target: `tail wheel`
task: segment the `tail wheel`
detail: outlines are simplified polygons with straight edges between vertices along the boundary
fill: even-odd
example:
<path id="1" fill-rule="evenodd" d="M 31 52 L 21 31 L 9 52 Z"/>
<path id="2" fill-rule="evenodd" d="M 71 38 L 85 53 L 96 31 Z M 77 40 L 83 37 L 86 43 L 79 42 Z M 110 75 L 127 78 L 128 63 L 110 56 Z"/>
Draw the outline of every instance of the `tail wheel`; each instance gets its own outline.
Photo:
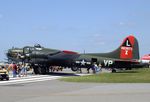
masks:
<path id="1" fill-rule="evenodd" d="M 116 69 L 112 69 L 112 73 L 116 73 Z"/>

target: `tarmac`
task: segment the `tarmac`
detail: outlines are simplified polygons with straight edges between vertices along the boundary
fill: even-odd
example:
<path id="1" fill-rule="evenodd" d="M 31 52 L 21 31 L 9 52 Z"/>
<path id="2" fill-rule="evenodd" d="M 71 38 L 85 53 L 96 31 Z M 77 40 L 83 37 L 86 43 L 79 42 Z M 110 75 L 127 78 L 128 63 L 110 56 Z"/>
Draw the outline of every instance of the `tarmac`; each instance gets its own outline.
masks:
<path id="1" fill-rule="evenodd" d="M 131 83 L 133 84 L 127 83 L 117 83 L 119 84 L 113 83 L 76 83 L 59 81 L 58 79 L 62 77 L 78 76 L 79 74 L 68 73 L 64 73 L 62 72 L 61 74 L 56 73 L 51 75 L 29 75 L 26 77 L 19 78 L 17 77 L 16 79 L 10 78 L 10 81 L 1 81 L 0 84 L 0 101 L 3 102 L 150 102 L 150 84 L 148 83 Z M 4 83 L 6 84 L 1 84 Z"/>

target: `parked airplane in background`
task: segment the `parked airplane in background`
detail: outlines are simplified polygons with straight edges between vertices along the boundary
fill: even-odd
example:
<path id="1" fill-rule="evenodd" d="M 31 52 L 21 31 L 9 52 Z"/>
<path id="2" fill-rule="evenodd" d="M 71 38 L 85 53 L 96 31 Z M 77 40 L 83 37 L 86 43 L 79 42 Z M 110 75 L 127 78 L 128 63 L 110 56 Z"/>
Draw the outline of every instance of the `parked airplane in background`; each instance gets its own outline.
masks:
<path id="1" fill-rule="evenodd" d="M 142 57 L 141 56 L 141 60 L 140 58 L 142 64 L 144 65 L 142 66 L 149 67 L 150 67 L 150 54 L 147 54 Z"/>
<path id="2" fill-rule="evenodd" d="M 39 44 L 34 46 L 25 46 L 25 47 L 21 49 L 19 48 L 15 48 L 9 49 L 7 55 L 8 59 L 17 62 L 22 61 L 28 63 L 34 68 L 34 72 L 37 74 L 43 74 L 49 72 L 49 66 L 57 66 L 68 67 L 72 69 L 73 71 L 77 71 L 80 68 L 88 68 L 92 67 L 93 63 L 101 64 L 102 66 L 103 67 L 108 68 L 112 68 L 112 72 L 115 72 L 117 68 L 118 69 L 124 68 L 129 69 L 130 69 L 134 67 L 139 64 L 139 47 L 137 39 L 134 36 L 130 35 L 124 39 L 121 45 L 115 50 L 111 52 L 107 53 L 88 53 L 80 54 L 76 52 L 64 50 L 58 50 L 41 47 Z"/>

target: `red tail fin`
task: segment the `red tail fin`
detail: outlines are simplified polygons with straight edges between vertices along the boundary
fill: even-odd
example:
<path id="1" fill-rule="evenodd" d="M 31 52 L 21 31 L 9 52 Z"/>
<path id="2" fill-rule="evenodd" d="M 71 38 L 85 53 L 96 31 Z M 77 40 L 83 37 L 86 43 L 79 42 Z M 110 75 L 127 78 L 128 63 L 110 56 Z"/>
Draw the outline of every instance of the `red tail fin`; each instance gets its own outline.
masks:
<path id="1" fill-rule="evenodd" d="M 131 35 L 127 37 L 126 37 L 123 42 L 120 48 L 121 48 L 120 57 L 122 59 L 133 59 L 133 50 L 136 50 L 134 49 L 135 41 L 135 37 Z"/>
<path id="2" fill-rule="evenodd" d="M 138 42 L 136 38 L 133 36 L 131 35 L 129 36 L 124 39 L 122 44 L 118 48 L 111 52 L 105 53 L 90 54 L 90 55 L 94 55 L 102 57 L 111 58 L 119 59 L 128 60 L 135 59 L 139 59 L 139 49 Z"/>

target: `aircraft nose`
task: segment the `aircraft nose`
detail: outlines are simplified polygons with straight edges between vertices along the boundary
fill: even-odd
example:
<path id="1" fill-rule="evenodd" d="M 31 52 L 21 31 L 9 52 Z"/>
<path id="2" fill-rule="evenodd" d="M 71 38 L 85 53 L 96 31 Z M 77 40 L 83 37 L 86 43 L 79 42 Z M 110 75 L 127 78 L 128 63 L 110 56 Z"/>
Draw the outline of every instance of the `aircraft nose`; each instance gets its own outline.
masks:
<path id="1" fill-rule="evenodd" d="M 10 49 L 6 52 L 6 56 L 10 57 L 12 53 L 11 49 Z"/>

